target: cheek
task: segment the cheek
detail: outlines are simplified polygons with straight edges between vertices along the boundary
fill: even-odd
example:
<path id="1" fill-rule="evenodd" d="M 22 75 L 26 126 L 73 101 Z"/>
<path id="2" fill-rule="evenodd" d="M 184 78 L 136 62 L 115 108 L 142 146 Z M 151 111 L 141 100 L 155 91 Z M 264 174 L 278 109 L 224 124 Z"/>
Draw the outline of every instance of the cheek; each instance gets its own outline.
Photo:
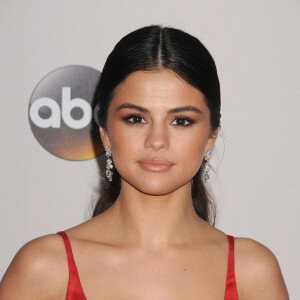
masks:
<path id="1" fill-rule="evenodd" d="M 115 166 L 119 169 L 125 168 L 127 164 L 132 161 L 138 160 L 143 152 L 143 141 L 142 137 L 137 136 L 136 132 L 133 130 L 128 130 L 128 128 L 123 128 L 126 126 L 119 126 L 112 129 L 111 141 L 112 147 L 112 153 Z"/>
<path id="2" fill-rule="evenodd" d="M 206 144 L 208 139 L 207 135 L 202 131 L 198 130 L 193 132 L 190 132 L 190 134 L 179 134 L 174 137 L 174 144 L 173 148 L 175 153 L 175 156 L 180 158 L 180 161 L 187 163 L 194 164 L 198 163 L 200 165 L 203 158 L 204 153 Z"/>
<path id="3" fill-rule="evenodd" d="M 178 160 L 178 174 L 181 174 L 181 177 L 185 180 L 189 180 L 193 178 L 199 170 L 203 161 L 203 149 L 200 145 L 196 145 L 194 144 L 195 147 L 190 147 L 185 151 L 179 151 L 177 157 L 181 157 Z"/>

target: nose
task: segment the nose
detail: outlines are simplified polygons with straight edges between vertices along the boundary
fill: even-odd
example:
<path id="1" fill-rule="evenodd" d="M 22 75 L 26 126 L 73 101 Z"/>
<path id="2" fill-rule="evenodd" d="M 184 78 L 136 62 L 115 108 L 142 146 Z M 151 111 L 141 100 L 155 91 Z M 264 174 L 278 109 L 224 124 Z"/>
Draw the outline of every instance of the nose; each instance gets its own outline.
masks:
<path id="1" fill-rule="evenodd" d="M 152 124 L 152 126 L 150 126 L 145 140 L 145 145 L 144 143 L 145 148 L 149 148 L 155 151 L 165 150 L 169 148 L 169 142 L 170 144 L 168 130 L 166 129 L 164 125 L 156 124 Z"/>

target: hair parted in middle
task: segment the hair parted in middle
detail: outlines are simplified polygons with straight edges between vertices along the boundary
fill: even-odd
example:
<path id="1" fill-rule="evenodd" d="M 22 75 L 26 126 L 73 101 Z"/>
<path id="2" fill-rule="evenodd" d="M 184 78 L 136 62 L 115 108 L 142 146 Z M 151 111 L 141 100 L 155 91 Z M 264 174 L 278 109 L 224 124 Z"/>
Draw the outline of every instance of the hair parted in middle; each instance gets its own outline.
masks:
<path id="1" fill-rule="evenodd" d="M 179 29 L 157 25 L 150 25 L 138 29 L 124 36 L 116 45 L 106 60 L 97 88 L 95 96 L 99 107 L 98 117 L 99 125 L 105 130 L 107 130 L 107 118 L 109 105 L 114 96 L 115 88 L 120 84 L 125 81 L 130 74 L 137 71 L 157 71 L 167 69 L 171 70 L 177 74 L 188 83 L 197 89 L 204 95 L 205 103 L 209 109 L 210 113 L 210 121 L 211 135 L 220 128 L 221 111 L 221 104 L 220 85 L 216 66 L 213 58 L 204 45 L 195 37 Z M 195 210 L 199 217 L 215 226 L 216 210 L 214 202 L 211 196 L 208 192 L 203 181 L 203 177 L 204 161 L 192 181 L 192 197 Z M 114 173 L 113 180 L 102 185 L 100 191 L 100 196 L 94 208 L 93 218 L 108 209 L 116 200 L 120 192 L 121 184 L 120 175 L 115 168 Z"/>

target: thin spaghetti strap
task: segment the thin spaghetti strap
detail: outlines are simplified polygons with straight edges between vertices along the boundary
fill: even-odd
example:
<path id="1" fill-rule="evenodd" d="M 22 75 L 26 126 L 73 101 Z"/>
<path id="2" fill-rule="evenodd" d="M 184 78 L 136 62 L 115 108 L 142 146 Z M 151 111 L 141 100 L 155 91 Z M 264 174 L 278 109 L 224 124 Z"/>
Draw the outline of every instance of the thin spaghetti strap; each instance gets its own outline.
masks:
<path id="1" fill-rule="evenodd" d="M 238 296 L 236 282 L 235 277 L 234 258 L 234 237 L 231 235 L 227 235 L 229 246 L 228 260 L 227 275 L 226 282 L 225 295 L 224 300 L 238 300 Z"/>
<path id="2" fill-rule="evenodd" d="M 66 300 L 80 299 L 85 300 L 86 300 L 81 284 L 76 264 L 74 259 L 70 241 L 65 231 L 60 231 L 56 233 L 60 235 L 61 235 L 63 239 L 65 246 L 67 255 L 69 271 L 69 276 L 67 292 Z"/>

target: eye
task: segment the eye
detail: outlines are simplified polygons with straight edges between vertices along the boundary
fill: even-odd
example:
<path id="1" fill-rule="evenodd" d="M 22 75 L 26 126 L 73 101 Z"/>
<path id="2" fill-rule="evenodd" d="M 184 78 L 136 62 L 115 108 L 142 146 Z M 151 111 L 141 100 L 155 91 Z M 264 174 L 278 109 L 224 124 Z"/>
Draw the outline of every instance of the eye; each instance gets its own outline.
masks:
<path id="1" fill-rule="evenodd" d="M 131 114 L 127 116 L 122 119 L 127 123 L 131 125 L 140 125 L 141 123 L 140 124 L 141 119 L 142 119 L 144 118 L 140 115 L 138 114 Z M 133 119 L 132 120 L 132 121 L 129 120 Z"/>
<path id="2" fill-rule="evenodd" d="M 140 114 L 131 114 L 122 118 L 125 122 L 131 125 L 140 125 L 144 124 L 140 121 L 144 119 Z M 179 116 L 178 118 L 177 116 L 173 122 L 177 122 L 178 123 L 174 125 L 177 127 L 186 127 L 190 126 L 196 122 L 192 119 L 188 117 L 184 116 Z M 145 121 L 144 123 L 146 123 Z"/>
<path id="3" fill-rule="evenodd" d="M 179 120 L 178 124 L 179 123 L 178 125 L 177 123 L 177 126 L 182 127 L 187 127 L 192 125 L 193 123 L 194 125 L 194 120 L 188 117 L 182 116 L 177 117 L 174 121 L 178 121 Z M 188 124 L 186 123 L 187 121 L 188 123 Z"/>

